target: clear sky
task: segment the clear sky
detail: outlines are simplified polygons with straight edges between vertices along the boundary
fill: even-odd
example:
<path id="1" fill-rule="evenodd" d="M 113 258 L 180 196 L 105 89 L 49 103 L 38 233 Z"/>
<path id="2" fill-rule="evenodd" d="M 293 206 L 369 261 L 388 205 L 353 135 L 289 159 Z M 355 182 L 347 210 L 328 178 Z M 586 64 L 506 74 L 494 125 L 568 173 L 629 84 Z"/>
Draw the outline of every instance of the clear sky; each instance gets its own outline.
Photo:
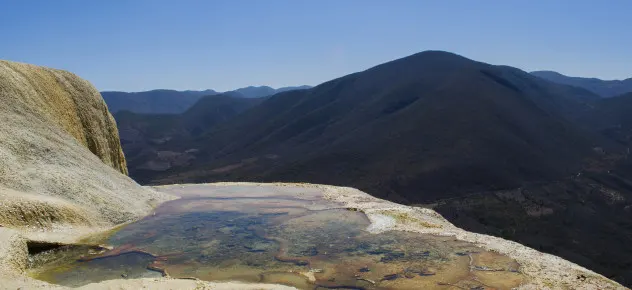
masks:
<path id="1" fill-rule="evenodd" d="M 424 50 L 448 50 L 484 62 L 514 66 L 528 71 L 547 69 L 570 75 L 618 79 L 632 77 L 632 0 L 378 0 L 223 0 L 121 0 L 99 1 L 69 0 L 0 0 L 0 59 L 25 62 L 69 70 L 92 82 L 100 90 L 138 91 L 159 88 L 228 90 L 249 85 L 269 85 L 274 87 L 305 84 L 314 85 L 334 78 Z"/>

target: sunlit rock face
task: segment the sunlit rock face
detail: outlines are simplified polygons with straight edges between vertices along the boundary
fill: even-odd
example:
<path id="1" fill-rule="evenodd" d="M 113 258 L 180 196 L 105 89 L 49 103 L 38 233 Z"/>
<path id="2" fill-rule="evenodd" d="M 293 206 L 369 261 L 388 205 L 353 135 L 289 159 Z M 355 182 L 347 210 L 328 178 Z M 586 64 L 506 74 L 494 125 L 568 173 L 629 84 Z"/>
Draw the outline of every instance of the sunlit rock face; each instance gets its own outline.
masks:
<path id="1" fill-rule="evenodd" d="M 62 130 L 88 149 L 105 163 L 124 174 L 127 174 L 127 168 L 120 142 L 116 124 L 100 94 L 90 83 L 69 72 L 26 64 L 6 61 L 0 61 L 0 99 L 3 105 L 3 109 L 29 118 L 31 122 L 40 121 L 56 127 Z M 28 129 L 23 127 L 19 129 Z"/>
<path id="2" fill-rule="evenodd" d="M 66 225 L 97 226 L 108 226 L 141 217 L 151 209 L 151 204 L 165 200 L 167 196 L 141 187 L 126 176 L 127 170 L 115 122 L 97 90 L 87 81 L 65 71 L 0 60 L 0 202 L 0 226 L 27 229 L 67 229 Z"/>

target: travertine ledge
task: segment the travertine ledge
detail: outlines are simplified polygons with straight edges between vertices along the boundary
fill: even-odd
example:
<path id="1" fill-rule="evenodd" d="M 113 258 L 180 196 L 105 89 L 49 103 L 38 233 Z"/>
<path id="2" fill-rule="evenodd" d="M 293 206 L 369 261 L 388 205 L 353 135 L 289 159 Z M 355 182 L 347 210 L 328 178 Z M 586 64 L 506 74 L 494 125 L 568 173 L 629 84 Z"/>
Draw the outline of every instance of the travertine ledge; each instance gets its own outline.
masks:
<path id="1" fill-rule="evenodd" d="M 173 197 L 142 187 L 125 175 L 127 171 L 116 124 L 99 93 L 90 83 L 69 72 L 27 64 L 0 60 L 0 225 L 16 229 L 31 236 L 43 231 L 60 233 L 56 236 L 61 240 L 84 233 L 86 228 L 100 229 L 140 218 L 148 213 L 155 205 Z"/>
<path id="2" fill-rule="evenodd" d="M 487 250 L 494 251 L 507 256 L 517 261 L 521 266 L 521 272 L 530 278 L 529 282 L 521 286 L 520 289 L 628 289 L 616 282 L 585 268 L 556 256 L 540 252 L 515 242 L 491 236 L 469 232 L 456 227 L 436 212 L 430 209 L 402 205 L 377 198 L 354 188 L 314 184 L 272 183 L 265 184 L 257 183 L 223 182 L 208 184 L 214 186 L 248 185 L 255 186 L 293 186 L 317 188 L 322 190 L 325 198 L 342 203 L 345 207 L 362 211 L 368 216 L 372 223 L 368 230 L 375 232 L 390 230 L 397 230 L 445 236 L 452 236 L 456 239 L 472 243 Z"/>
<path id="3" fill-rule="evenodd" d="M 459 240 L 470 242 L 485 249 L 498 252 L 516 260 L 521 266 L 520 271 L 530 279 L 518 289 L 627 289 L 621 285 L 587 269 L 555 256 L 542 253 L 514 242 L 490 236 L 467 232 L 456 227 L 432 210 L 401 205 L 376 198 L 354 188 L 312 184 L 273 183 L 266 184 L 255 183 L 225 183 L 203 184 L 210 187 L 223 186 L 288 186 L 321 189 L 324 198 L 343 204 L 346 208 L 362 211 L 368 216 L 372 223 L 367 230 L 374 232 L 397 230 L 436 235 L 451 236 Z M 287 286 L 264 284 L 252 284 L 237 282 L 208 282 L 196 280 L 161 278 L 152 279 L 111 280 L 87 285 L 78 289 L 137 289 L 141 288 L 160 289 L 295 289 Z M 5 280 L 9 277 L 0 278 L 1 285 L 8 285 L 6 289 L 13 287 L 25 287 L 59 289 L 65 288 L 25 277 L 19 268 L 25 254 L 25 240 L 12 230 L 0 228 L 0 266 L 4 269 L 10 268 L 13 274 L 11 280 Z M 155 187 L 155 189 L 190 186 L 177 184 Z"/>

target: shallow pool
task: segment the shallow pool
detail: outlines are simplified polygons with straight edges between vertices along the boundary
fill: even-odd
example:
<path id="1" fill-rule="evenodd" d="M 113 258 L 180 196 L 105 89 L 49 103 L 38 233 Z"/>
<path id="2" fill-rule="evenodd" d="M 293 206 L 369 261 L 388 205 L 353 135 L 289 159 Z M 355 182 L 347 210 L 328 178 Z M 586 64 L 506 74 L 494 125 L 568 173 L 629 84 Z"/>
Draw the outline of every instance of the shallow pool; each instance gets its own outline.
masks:
<path id="1" fill-rule="evenodd" d="M 126 226 L 109 236 L 105 242 L 115 248 L 103 253 L 91 253 L 78 249 L 64 259 L 51 259 L 51 263 L 41 263 L 31 274 L 36 278 L 62 285 L 75 286 L 111 279 L 150 277 L 165 275 L 177 278 L 195 278 L 211 281 L 227 281 L 232 280 L 284 284 L 303 289 L 424 289 L 432 288 L 493 289 L 509 289 L 518 285 L 524 279 L 516 262 L 504 256 L 483 250 L 468 243 L 457 241 L 452 238 L 393 231 L 373 235 L 365 230 L 370 223 L 363 213 L 342 208 L 339 204 L 324 200 L 318 190 L 288 187 L 224 186 L 201 186 L 169 187 L 169 192 L 181 195 L 181 199 L 165 203 L 156 209 L 155 213 L 135 223 Z"/>

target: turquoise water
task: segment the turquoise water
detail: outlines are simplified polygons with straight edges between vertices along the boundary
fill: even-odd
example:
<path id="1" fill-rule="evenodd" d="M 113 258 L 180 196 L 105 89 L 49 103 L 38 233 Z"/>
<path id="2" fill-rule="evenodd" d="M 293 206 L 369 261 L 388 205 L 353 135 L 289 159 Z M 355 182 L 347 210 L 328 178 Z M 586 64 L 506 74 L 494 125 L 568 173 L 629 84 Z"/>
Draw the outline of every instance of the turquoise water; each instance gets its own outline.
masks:
<path id="1" fill-rule="evenodd" d="M 303 289 L 418 289 L 425 287 L 490 287 L 501 289 L 517 285 L 522 279 L 516 263 L 510 259 L 449 238 L 393 231 L 379 234 L 372 234 L 365 231 L 370 222 L 363 213 L 344 209 L 333 203 L 320 199 L 317 193 L 304 194 L 297 198 L 295 190 L 275 192 L 269 188 L 252 190 L 248 187 L 225 188 L 215 191 L 210 188 L 196 187 L 182 193 L 182 199 L 166 203 L 159 207 L 155 214 L 122 228 L 106 241 L 115 248 L 107 253 L 94 255 L 84 254 L 81 259 L 69 259 L 64 266 L 46 267 L 34 276 L 61 285 L 76 286 L 109 279 L 152 277 L 163 275 L 179 278 L 192 277 L 210 281 L 222 281 L 235 280 L 249 282 L 279 283 Z M 472 271 L 472 265 L 493 268 L 499 271 Z"/>

